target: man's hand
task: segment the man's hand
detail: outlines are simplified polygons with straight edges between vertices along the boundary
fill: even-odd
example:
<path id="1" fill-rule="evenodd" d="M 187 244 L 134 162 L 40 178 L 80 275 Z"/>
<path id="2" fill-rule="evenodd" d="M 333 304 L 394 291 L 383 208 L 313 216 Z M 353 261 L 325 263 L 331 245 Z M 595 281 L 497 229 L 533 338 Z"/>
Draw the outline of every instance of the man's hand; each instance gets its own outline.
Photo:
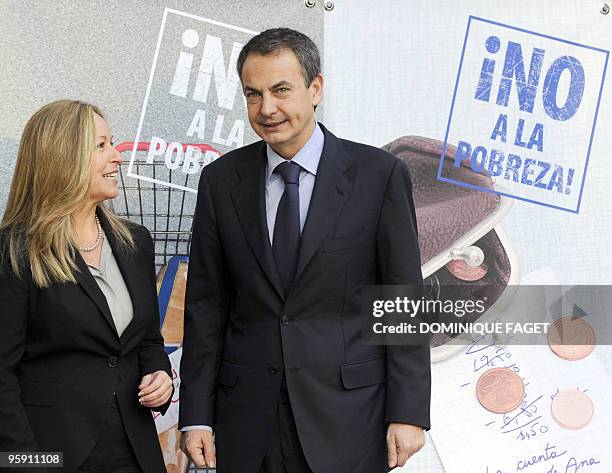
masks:
<path id="1" fill-rule="evenodd" d="M 425 440 L 423 428 L 421 427 L 409 424 L 397 423 L 390 423 L 387 430 L 388 465 L 391 468 L 398 466 L 402 467 L 410 457 L 424 446 Z"/>
<path id="2" fill-rule="evenodd" d="M 173 383 L 171 378 L 165 371 L 161 370 L 144 376 L 143 377 L 139 386 L 139 391 L 138 395 L 140 404 L 146 407 L 151 408 L 162 406 L 169 400 L 172 394 Z"/>
<path id="3" fill-rule="evenodd" d="M 216 456 L 212 432 L 205 430 L 191 430 L 182 432 L 180 445 L 181 449 L 191 460 L 197 468 L 216 468 Z"/>

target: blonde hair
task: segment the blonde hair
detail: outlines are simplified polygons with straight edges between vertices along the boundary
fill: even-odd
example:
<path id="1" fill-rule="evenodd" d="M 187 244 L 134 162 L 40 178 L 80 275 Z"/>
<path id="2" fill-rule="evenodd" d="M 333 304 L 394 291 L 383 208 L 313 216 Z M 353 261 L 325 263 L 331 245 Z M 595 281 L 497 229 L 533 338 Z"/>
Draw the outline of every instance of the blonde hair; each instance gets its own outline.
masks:
<path id="1" fill-rule="evenodd" d="M 97 136 L 94 115 L 104 116 L 97 106 L 75 100 L 59 100 L 43 106 L 27 122 L 21 140 L 7 204 L 0 230 L 8 241 L 8 245 L 3 245 L 3 250 L 8 249 L 11 266 L 17 276 L 21 277 L 28 261 L 34 284 L 39 287 L 46 287 L 53 283 L 76 282 L 75 273 L 77 269 L 75 245 L 70 217 L 85 204 L 90 189 L 92 156 L 96 149 Z M 98 208 L 120 245 L 126 249 L 133 249 L 134 242 L 126 221 L 121 220 L 102 204 Z"/>

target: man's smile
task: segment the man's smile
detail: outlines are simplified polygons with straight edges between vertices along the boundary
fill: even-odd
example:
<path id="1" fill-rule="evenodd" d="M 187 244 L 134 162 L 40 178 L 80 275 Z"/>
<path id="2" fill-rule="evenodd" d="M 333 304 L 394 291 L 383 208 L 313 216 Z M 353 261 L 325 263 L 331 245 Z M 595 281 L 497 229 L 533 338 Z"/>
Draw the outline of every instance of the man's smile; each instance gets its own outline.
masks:
<path id="1" fill-rule="evenodd" d="M 277 130 L 288 121 L 286 120 L 282 120 L 284 121 L 269 123 L 262 123 L 262 125 L 266 131 L 275 131 Z"/>

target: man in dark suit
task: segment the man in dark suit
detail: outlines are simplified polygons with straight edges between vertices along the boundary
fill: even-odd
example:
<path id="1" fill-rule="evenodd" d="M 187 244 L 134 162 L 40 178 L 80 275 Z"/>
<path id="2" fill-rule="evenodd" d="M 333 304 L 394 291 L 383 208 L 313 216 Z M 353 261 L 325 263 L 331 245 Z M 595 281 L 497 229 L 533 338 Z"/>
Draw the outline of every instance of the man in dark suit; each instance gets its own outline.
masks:
<path id="1" fill-rule="evenodd" d="M 422 284 L 414 208 L 408 171 L 399 160 L 379 149 L 337 138 L 314 119 L 314 111 L 324 93 L 318 50 L 307 36 L 292 30 L 281 28 L 266 31 L 248 41 L 238 58 L 238 71 L 246 98 L 250 125 L 263 140 L 232 152 L 203 169 L 194 221 L 185 310 L 185 333 L 181 367 L 180 416 L 183 449 L 198 466 L 218 464 L 220 473 L 380 473 L 403 463 L 425 443 L 423 429 L 429 428 L 430 377 L 429 346 L 368 346 L 361 341 L 360 288 L 370 284 Z"/>

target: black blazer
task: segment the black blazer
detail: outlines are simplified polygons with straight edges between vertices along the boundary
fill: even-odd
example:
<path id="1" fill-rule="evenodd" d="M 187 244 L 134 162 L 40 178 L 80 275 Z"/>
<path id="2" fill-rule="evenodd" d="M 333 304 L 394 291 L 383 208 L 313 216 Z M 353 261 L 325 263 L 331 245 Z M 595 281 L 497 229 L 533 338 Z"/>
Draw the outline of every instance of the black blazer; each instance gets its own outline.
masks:
<path id="1" fill-rule="evenodd" d="M 378 148 L 338 139 L 323 127 L 325 141 L 307 218 L 302 234 L 296 281 L 286 298 L 276 269 L 266 225 L 264 185 L 267 158 L 265 143 L 259 142 L 231 152 L 203 169 L 199 186 L 187 285 L 180 396 L 180 426 L 206 424 L 215 427 L 218 468 L 223 473 L 257 473 L 266 451 L 281 387 L 281 378 L 285 375 L 299 437 L 308 462 L 314 473 L 370 473 L 387 470 L 385 431 L 389 422 L 409 423 L 429 428 L 430 386 L 430 346 L 388 346 L 364 345 L 361 341 L 362 318 L 359 314 L 359 288 L 368 284 L 422 284 L 415 214 L 408 171 L 401 161 Z"/>
<path id="2" fill-rule="evenodd" d="M 0 451 L 17 451 L 32 450 L 64 452 L 64 468 L 49 470 L 69 473 L 75 471 L 91 452 L 98 439 L 105 421 L 107 409 L 115 392 L 126 430 L 140 465 L 145 472 L 166 472 L 151 411 L 139 405 L 137 396 L 139 383 L 143 375 L 161 370 L 171 373 L 160 330 L 155 280 L 153 246 L 150 234 L 144 227 L 129 224 L 137 247 L 134 252 L 121 252 L 101 213 L 100 220 L 130 293 L 134 309 L 134 318 L 119 338 L 105 298 L 83 260 L 77 252 L 78 284 L 53 284 L 44 290 L 34 287 L 28 274 L 23 280 L 17 279 L 10 268 L 5 243 L 1 247 L 5 252 L 0 279 Z M 45 471 L 34 467 L 33 472 Z M 158 410 L 165 411 L 168 405 Z"/>

